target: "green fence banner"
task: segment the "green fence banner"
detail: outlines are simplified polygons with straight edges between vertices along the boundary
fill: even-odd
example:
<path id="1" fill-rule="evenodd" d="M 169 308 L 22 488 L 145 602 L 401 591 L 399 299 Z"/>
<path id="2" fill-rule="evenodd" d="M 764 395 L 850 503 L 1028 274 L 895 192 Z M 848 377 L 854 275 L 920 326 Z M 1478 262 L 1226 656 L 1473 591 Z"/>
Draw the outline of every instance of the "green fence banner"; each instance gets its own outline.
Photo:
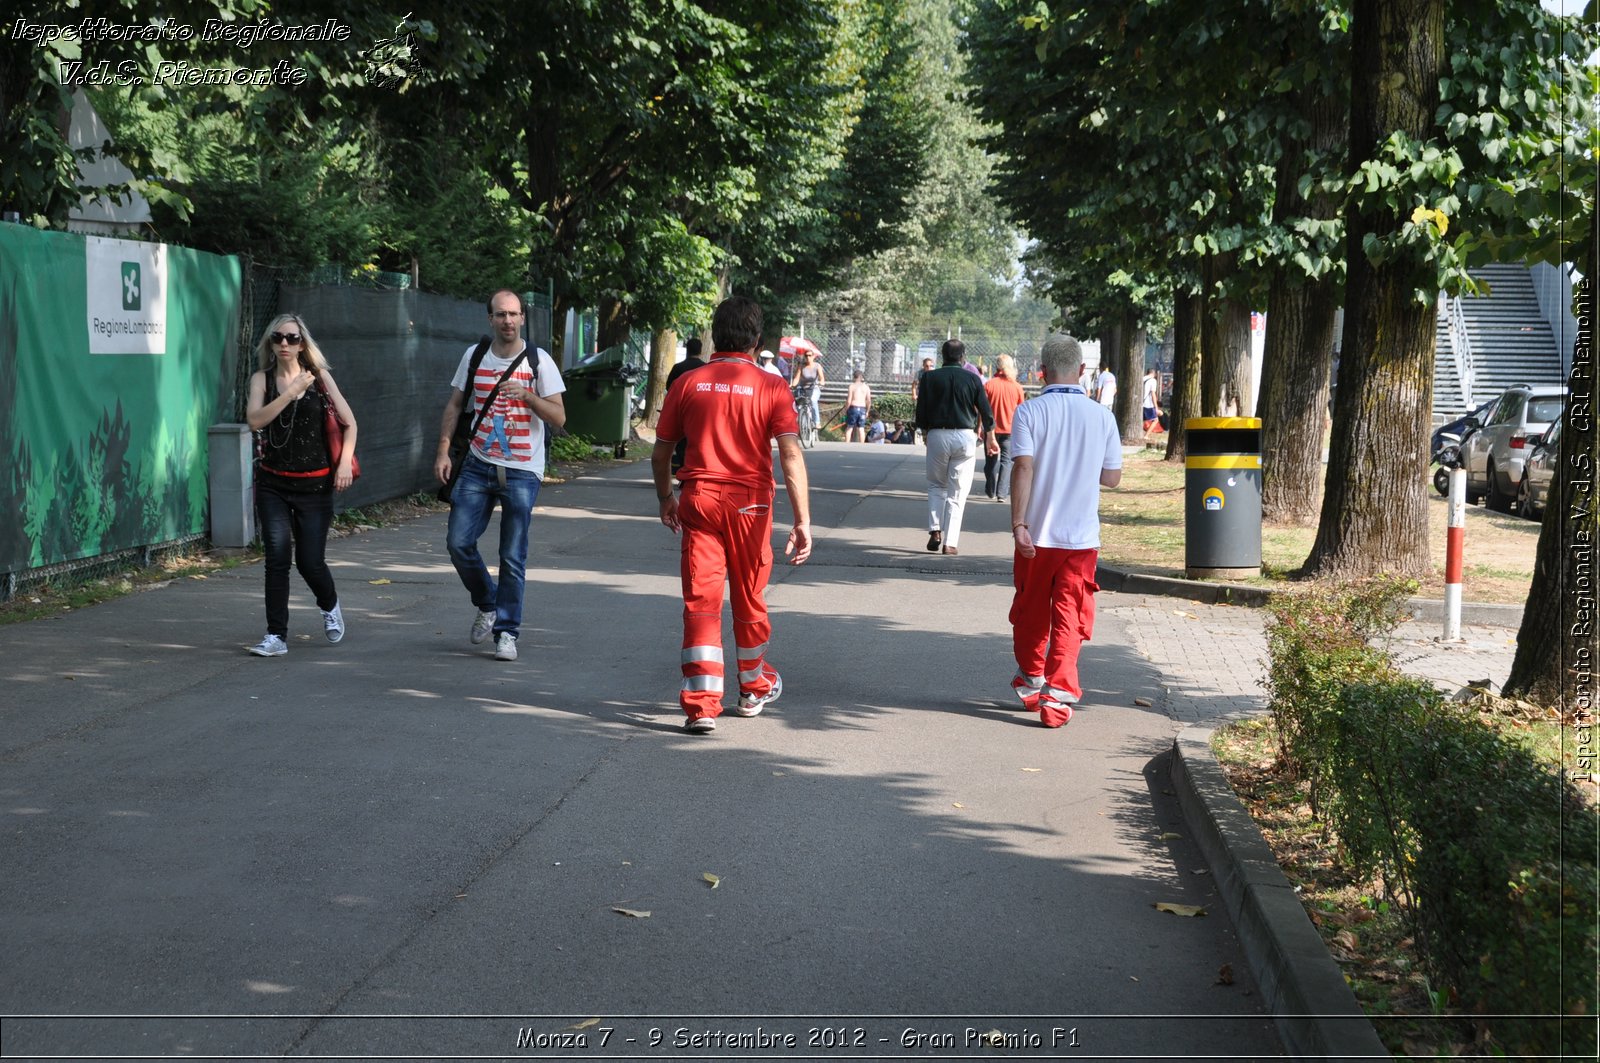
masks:
<path id="1" fill-rule="evenodd" d="M 238 259 L 159 244 L 36 230 L 17 224 L 0 224 L 0 488 L 0 573 L 11 573 L 204 533 L 207 519 L 207 426 L 232 413 L 221 402 L 236 356 L 241 269 Z"/>

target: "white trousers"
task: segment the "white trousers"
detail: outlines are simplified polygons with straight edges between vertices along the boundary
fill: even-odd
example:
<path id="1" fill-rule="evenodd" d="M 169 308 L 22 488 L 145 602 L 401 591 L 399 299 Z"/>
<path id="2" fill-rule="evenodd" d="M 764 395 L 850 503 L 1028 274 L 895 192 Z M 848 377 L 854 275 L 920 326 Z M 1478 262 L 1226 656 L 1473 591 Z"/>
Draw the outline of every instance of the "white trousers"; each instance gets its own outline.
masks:
<path id="1" fill-rule="evenodd" d="M 971 429 L 931 429 L 926 434 L 926 471 L 928 482 L 928 531 L 942 531 L 942 545 L 950 547 L 958 546 L 963 512 L 974 474 L 977 452 L 977 437 Z"/>

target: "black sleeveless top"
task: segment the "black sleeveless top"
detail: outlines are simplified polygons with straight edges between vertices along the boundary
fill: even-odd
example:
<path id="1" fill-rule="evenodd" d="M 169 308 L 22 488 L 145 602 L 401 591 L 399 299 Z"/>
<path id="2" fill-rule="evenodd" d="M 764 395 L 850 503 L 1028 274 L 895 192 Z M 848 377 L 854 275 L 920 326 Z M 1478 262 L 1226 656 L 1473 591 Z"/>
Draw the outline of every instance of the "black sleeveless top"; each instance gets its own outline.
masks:
<path id="1" fill-rule="evenodd" d="M 324 398 L 320 387 L 315 384 L 299 398 L 292 402 L 260 431 L 261 445 L 259 468 L 260 481 L 281 491 L 307 493 L 333 490 L 333 478 L 325 432 Z M 266 402 L 270 403 L 279 397 L 274 370 L 266 373 Z"/>

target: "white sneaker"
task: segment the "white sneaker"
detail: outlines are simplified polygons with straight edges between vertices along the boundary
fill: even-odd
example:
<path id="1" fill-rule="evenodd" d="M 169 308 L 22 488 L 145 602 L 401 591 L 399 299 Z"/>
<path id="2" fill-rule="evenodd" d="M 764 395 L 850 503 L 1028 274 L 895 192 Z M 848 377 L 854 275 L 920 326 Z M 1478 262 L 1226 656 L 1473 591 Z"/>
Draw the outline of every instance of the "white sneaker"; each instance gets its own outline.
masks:
<path id="1" fill-rule="evenodd" d="M 715 730 L 716 724 L 714 717 L 700 717 L 693 719 L 687 720 L 684 726 L 685 732 L 698 734 L 711 732 Z"/>
<path id="2" fill-rule="evenodd" d="M 481 644 L 490 636 L 496 615 L 494 610 L 478 612 L 470 629 L 469 639 L 472 644 Z"/>
<path id="3" fill-rule="evenodd" d="M 254 655 L 264 657 L 271 657 L 287 655 L 287 647 L 284 639 L 274 634 L 268 633 L 258 644 L 250 648 L 249 652 Z"/>
<path id="4" fill-rule="evenodd" d="M 515 661 L 518 655 L 517 646 L 517 639 L 508 632 L 503 632 L 497 637 L 494 658 L 500 661 Z"/>
<path id="5" fill-rule="evenodd" d="M 336 644 L 341 641 L 345 633 L 345 625 L 340 604 L 337 601 L 332 610 L 323 612 L 325 627 L 325 634 L 328 642 Z"/>
<path id="6" fill-rule="evenodd" d="M 753 717 L 759 715 L 766 705 L 778 699 L 782 692 L 783 686 L 781 675 L 774 670 L 768 669 L 771 673 L 773 682 L 769 692 L 764 696 L 758 698 L 750 695 L 741 695 L 736 705 L 732 710 L 734 714 L 743 717 Z"/>

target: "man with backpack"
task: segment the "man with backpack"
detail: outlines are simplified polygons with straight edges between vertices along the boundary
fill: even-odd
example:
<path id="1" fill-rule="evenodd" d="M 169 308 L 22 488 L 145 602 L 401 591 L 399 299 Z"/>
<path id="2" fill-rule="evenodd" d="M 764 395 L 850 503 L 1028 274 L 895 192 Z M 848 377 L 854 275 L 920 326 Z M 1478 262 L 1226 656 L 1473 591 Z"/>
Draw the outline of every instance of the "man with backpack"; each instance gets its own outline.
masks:
<path id="1" fill-rule="evenodd" d="M 435 469 L 451 507 L 446 540 L 450 557 L 477 611 L 470 628 L 469 642 L 479 645 L 493 635 L 496 661 L 515 661 L 522 617 L 529 524 L 545 470 L 545 433 L 565 424 L 562 375 L 544 349 L 528 347 L 521 335 L 526 310 L 518 293 L 502 288 L 488 302 L 492 338 L 466 350 L 453 379 L 451 394 L 443 413 Z M 477 546 L 497 503 L 501 508 L 498 579 L 491 576 Z"/>

